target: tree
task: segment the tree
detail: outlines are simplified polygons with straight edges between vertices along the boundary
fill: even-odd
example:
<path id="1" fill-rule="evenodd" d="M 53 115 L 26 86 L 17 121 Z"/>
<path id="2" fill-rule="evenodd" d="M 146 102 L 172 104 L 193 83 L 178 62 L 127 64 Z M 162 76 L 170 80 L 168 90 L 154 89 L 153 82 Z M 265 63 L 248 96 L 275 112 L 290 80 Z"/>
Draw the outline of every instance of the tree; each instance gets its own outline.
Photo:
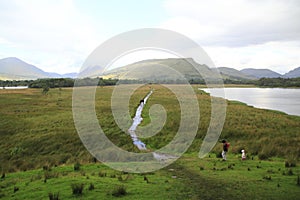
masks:
<path id="1" fill-rule="evenodd" d="M 45 96 L 47 94 L 49 90 L 49 86 L 48 85 L 44 85 L 43 88 L 42 94 L 43 93 Z"/>

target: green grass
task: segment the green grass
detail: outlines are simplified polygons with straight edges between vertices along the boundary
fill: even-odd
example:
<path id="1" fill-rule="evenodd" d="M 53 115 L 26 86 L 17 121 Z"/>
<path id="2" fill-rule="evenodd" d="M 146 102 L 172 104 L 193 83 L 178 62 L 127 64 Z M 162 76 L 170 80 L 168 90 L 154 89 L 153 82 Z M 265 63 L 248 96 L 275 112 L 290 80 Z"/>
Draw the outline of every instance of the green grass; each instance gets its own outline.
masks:
<path id="1" fill-rule="evenodd" d="M 209 156 L 201 160 L 197 157 L 200 146 L 208 127 L 210 119 L 210 97 L 195 85 L 194 90 L 198 99 L 200 111 L 200 124 L 195 140 L 185 155 L 176 162 L 164 169 L 145 175 L 150 182 L 144 181 L 144 175 L 134 174 L 125 174 L 110 169 L 102 164 L 93 164 L 94 159 L 84 147 L 81 142 L 75 129 L 72 114 L 72 89 L 50 89 L 47 95 L 43 95 L 41 89 L 12 90 L 0 90 L 0 172 L 5 174 L 5 178 L 0 180 L 0 198 L 7 199 L 49 199 L 49 193 L 58 194 L 60 199 L 109 199 L 119 198 L 112 195 L 113 191 L 117 191 L 124 186 L 127 193 L 121 199 L 273 199 L 298 199 L 300 188 L 296 184 L 299 173 L 300 143 L 299 131 L 300 123 L 300 117 L 287 115 L 283 113 L 250 107 L 242 103 L 228 101 L 227 114 L 221 138 L 226 138 L 231 144 L 228 162 L 222 162 L 214 156 L 221 151 L 221 144 L 217 144 Z M 158 134 L 150 138 L 142 139 L 150 150 L 158 149 L 168 143 L 174 136 L 177 131 L 180 121 L 180 108 L 175 96 L 169 89 L 156 85 L 148 85 L 137 89 L 130 99 L 129 114 L 133 117 L 139 101 L 153 88 L 154 92 L 146 105 L 142 115 L 144 119 L 141 126 L 151 123 L 148 113 L 151 106 L 155 104 L 161 104 L 165 109 L 168 117 L 165 126 Z M 129 136 L 116 125 L 110 107 L 110 98 L 114 87 L 98 87 L 96 95 L 96 112 L 101 126 L 109 139 L 120 147 L 128 151 L 139 152 L 132 142 Z M 71 185 L 75 183 L 84 185 L 82 196 L 73 195 Z M 241 148 L 245 149 L 250 159 L 242 163 L 239 157 Z M 285 161 L 295 163 L 298 167 L 285 168 Z M 81 163 L 80 169 L 74 172 L 74 166 L 77 162 Z M 42 170 L 43 167 L 50 167 L 52 171 Z M 94 189 L 89 190 L 90 184 L 94 184 Z M 14 187 L 20 189 L 14 193 Z"/>
<path id="2" fill-rule="evenodd" d="M 223 162 L 213 154 L 204 159 L 197 158 L 197 154 L 186 154 L 177 161 L 164 169 L 152 173 L 144 174 L 129 174 L 115 171 L 99 163 L 82 165 L 80 171 L 74 171 L 73 166 L 65 166 L 53 167 L 49 172 L 41 169 L 23 172 L 8 173 L 5 178 L 0 180 L 0 186 L 1 190 L 0 194 L 3 199 L 48 199 L 48 193 L 59 193 L 59 199 L 113 199 L 118 198 L 112 195 L 116 189 L 121 186 L 125 188 L 126 193 L 121 199 L 226 199 L 230 198 L 235 199 L 296 199 L 300 194 L 300 186 L 297 185 L 297 176 L 300 172 L 300 167 L 285 168 L 283 159 L 275 159 L 271 161 L 261 161 L 256 157 L 252 160 L 241 161 L 239 157 L 229 153 L 228 161 Z M 73 195 L 71 186 L 75 184 L 84 186 L 82 195 Z M 45 173 L 51 173 L 56 175 L 45 180 Z M 288 175 L 288 170 L 292 170 L 294 175 Z M 93 191 L 88 188 L 92 183 L 94 187 Z M 14 187 L 19 187 L 18 191 L 14 193 Z M 267 179 L 263 177 L 271 177 L 271 181 Z M 145 176 L 148 181 L 145 181 Z"/>

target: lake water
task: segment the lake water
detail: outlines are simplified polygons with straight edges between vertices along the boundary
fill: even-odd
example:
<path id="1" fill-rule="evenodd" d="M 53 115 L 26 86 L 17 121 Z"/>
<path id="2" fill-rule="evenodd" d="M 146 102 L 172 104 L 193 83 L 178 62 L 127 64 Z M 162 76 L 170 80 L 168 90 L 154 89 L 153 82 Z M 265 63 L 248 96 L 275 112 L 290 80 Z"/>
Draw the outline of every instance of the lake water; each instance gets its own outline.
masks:
<path id="1" fill-rule="evenodd" d="M 199 88 L 209 93 L 213 96 L 224 97 L 224 93 L 226 99 L 231 100 L 236 100 L 258 108 L 261 108 L 281 111 L 291 115 L 295 115 L 300 116 L 300 89 L 294 89 L 272 88 L 226 88 L 222 89 L 222 88 L 205 89 Z"/>
<path id="2" fill-rule="evenodd" d="M 27 86 L 19 86 L 15 87 L 5 87 L 4 89 L 27 89 L 29 87 Z M 3 88 L 4 87 L 0 87 L 0 89 L 3 89 Z"/>

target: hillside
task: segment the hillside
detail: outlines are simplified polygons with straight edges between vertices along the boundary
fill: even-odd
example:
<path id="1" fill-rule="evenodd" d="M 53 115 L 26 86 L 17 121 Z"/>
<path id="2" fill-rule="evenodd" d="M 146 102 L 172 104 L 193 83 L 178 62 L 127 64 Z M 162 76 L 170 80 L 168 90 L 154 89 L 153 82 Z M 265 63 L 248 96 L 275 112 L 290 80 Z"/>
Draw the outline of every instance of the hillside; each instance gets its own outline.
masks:
<path id="1" fill-rule="evenodd" d="M 117 69 L 113 69 L 104 73 L 104 78 L 132 79 L 159 80 L 182 80 L 184 77 L 188 80 L 194 79 L 199 80 L 203 80 L 203 78 L 211 80 L 217 79 L 218 75 L 216 70 L 210 68 L 205 65 L 198 64 L 191 58 L 184 59 L 180 58 L 169 58 L 167 59 L 160 59 L 146 60 L 134 63 Z M 221 75 L 225 78 L 231 78 L 235 80 L 253 79 L 255 78 L 240 73 L 236 70 L 227 68 L 226 72 L 222 67 Z"/>
<path id="2" fill-rule="evenodd" d="M 282 77 L 282 75 L 278 73 L 268 69 L 259 69 L 249 68 L 245 68 L 247 69 L 239 70 L 243 73 L 247 75 L 255 77 L 259 79 L 260 78 L 273 78 Z"/>
<path id="3" fill-rule="evenodd" d="M 91 77 L 95 78 L 96 77 L 103 76 L 103 78 L 134 79 L 156 81 L 182 82 L 183 78 L 189 80 L 203 81 L 203 78 L 210 80 L 215 80 L 220 76 L 216 73 L 220 73 L 223 79 L 228 79 L 236 81 L 251 80 L 255 80 L 264 77 L 271 78 L 278 77 L 291 78 L 300 76 L 300 67 L 290 71 L 283 76 L 283 75 L 267 69 L 254 69 L 250 68 L 241 70 L 239 71 L 235 69 L 227 67 L 220 67 L 216 70 L 215 68 L 211 69 L 205 65 L 198 64 L 191 58 L 184 59 L 180 58 L 170 58 L 166 59 L 153 59 L 141 61 L 118 68 L 107 71 L 103 74 L 99 70 L 99 66 L 90 67 L 80 73 L 80 78 Z M 8 58 L 0 59 L 0 80 L 33 80 L 41 78 L 77 78 L 78 74 L 76 73 L 72 73 L 60 74 L 52 72 L 46 72 L 33 65 L 27 63 L 15 57 L 10 57 Z M 202 75 L 198 75 L 200 71 Z"/>
<path id="4" fill-rule="evenodd" d="M 46 72 L 33 65 L 27 63 L 17 58 L 13 57 L 7 57 L 9 58 L 0 59 L 0 80 L 33 80 L 41 78 L 73 78 L 77 77 L 77 73 L 70 73 L 61 75 L 61 74 L 56 73 Z"/>
<path id="5" fill-rule="evenodd" d="M 49 77 L 47 73 L 38 68 L 33 65 L 31 65 L 17 58 L 13 57 L 9 57 L 9 58 L 0 59 L 0 77 L 4 79 L 13 80 L 27 80 L 41 78 L 45 78 Z"/>
<path id="6" fill-rule="evenodd" d="M 242 72 L 232 68 L 224 67 L 219 67 L 218 69 L 224 78 L 230 79 L 233 80 L 238 80 L 242 79 L 249 80 L 253 80 L 257 79 L 256 77 L 242 73 Z"/>
<path id="7" fill-rule="evenodd" d="M 295 69 L 288 72 L 289 73 L 284 74 L 284 78 L 295 78 L 300 77 L 300 67 L 296 68 Z"/>

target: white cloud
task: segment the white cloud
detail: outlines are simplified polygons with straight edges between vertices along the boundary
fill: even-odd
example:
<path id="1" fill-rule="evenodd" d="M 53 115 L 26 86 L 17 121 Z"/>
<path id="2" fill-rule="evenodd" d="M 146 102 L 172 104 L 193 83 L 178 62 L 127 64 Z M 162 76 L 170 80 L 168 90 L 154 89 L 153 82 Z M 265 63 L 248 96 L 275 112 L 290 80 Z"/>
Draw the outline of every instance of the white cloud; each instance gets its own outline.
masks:
<path id="1" fill-rule="evenodd" d="M 233 67 L 237 69 L 252 68 L 265 68 L 273 70 L 279 73 L 283 74 L 295 68 L 300 66 L 300 59 L 299 54 L 300 46 L 300 42 L 268 42 L 268 43 L 257 45 L 250 45 L 246 47 L 220 47 L 212 46 L 204 48 L 215 63 L 216 66 L 220 66 Z"/>
<path id="2" fill-rule="evenodd" d="M 21 1 L 15 0 L 13 1 L 1 2 L 0 15 L 0 36 L 6 44 L 10 43 L 15 45 L 17 55 L 5 55 L 8 56 L 18 56 L 33 64 L 38 64 L 39 67 L 47 71 L 51 70 L 62 73 L 77 69 L 81 66 L 73 66 L 83 61 L 90 51 L 94 49 L 96 44 L 94 43 L 100 37 L 95 34 L 94 26 L 90 24 L 90 20 L 77 9 L 71 0 L 54 1 L 50 0 L 45 1 L 31 0 Z M 0 54 L 6 54 L 2 52 Z"/>
<path id="3" fill-rule="evenodd" d="M 167 0 L 164 5 L 171 18 L 161 24 L 162 27 L 169 28 L 173 30 L 178 31 L 198 41 L 203 45 L 244 46 L 255 44 L 259 44 L 272 41 L 279 41 L 300 40 L 300 24 L 298 19 L 300 18 L 300 1 L 270 0 L 261 1 L 255 0 L 233 0 L 229 1 L 215 0 Z"/>
<path id="4" fill-rule="evenodd" d="M 224 66 L 240 68 L 251 67 L 260 67 L 273 69 L 279 72 L 285 72 L 292 68 L 300 66 L 300 25 L 299 21 L 300 15 L 300 1 L 293 0 L 180 0 L 167 0 L 162 2 L 165 12 L 161 22 L 157 27 L 166 28 L 184 34 L 197 42 L 206 49 L 217 66 Z M 114 8 L 115 4 L 98 2 L 90 5 L 88 1 L 84 4 L 71 0 L 11 0 L 9 1 L 0 1 L 0 58 L 14 56 L 39 67 L 46 71 L 52 71 L 62 73 L 77 71 L 88 55 L 99 44 L 114 34 L 133 28 L 139 28 L 136 21 L 145 21 L 144 27 L 147 27 L 147 20 L 152 16 L 142 16 L 143 10 L 139 13 L 138 19 L 134 20 L 136 16 L 131 16 L 128 24 L 122 20 L 124 13 L 133 11 L 142 7 L 134 7 L 132 11 L 127 10 L 120 14 L 116 13 L 112 10 L 102 10 L 106 8 Z M 153 17 L 163 14 L 153 12 Z M 122 7 L 123 1 L 116 4 Z M 98 9 L 104 14 L 99 16 Z"/>
<path id="5" fill-rule="evenodd" d="M 230 0 L 226 1 L 220 0 L 166 0 L 164 6 L 169 15 L 169 19 L 161 23 L 160 27 L 169 29 L 183 34 L 198 42 L 208 53 L 217 66 L 225 66 L 240 69 L 248 67 L 257 68 L 269 68 L 281 73 L 284 73 L 296 67 L 300 66 L 300 25 L 299 21 L 300 17 L 300 1 L 294 0 Z"/>

